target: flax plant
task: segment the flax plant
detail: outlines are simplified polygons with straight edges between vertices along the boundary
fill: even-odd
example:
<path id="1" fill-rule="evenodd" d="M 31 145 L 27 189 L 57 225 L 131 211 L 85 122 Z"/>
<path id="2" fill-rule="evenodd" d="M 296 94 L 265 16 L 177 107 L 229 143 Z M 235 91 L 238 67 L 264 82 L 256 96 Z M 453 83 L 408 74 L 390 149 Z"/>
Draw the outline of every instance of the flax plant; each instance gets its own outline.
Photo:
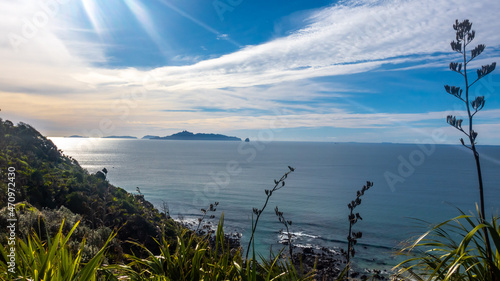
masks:
<path id="1" fill-rule="evenodd" d="M 485 65 L 476 70 L 477 78 L 472 81 L 468 71 L 468 64 L 485 50 L 485 45 L 480 44 L 471 50 L 468 56 L 467 47 L 475 37 L 475 32 L 472 28 L 472 24 L 468 19 L 461 22 L 457 20 L 453 26 L 456 33 L 456 40 L 450 43 L 452 50 L 460 54 L 460 62 L 451 62 L 449 68 L 463 77 L 465 89 L 455 86 L 444 85 L 446 92 L 454 96 L 465 104 L 467 113 L 467 126 L 462 127 L 464 120 L 451 115 L 447 116 L 447 123 L 454 127 L 467 136 L 468 142 L 461 138 L 460 141 L 462 145 L 472 151 L 475 161 L 478 181 L 479 195 L 479 206 L 477 206 L 477 215 L 471 216 L 466 215 L 461 211 L 461 215 L 434 226 L 408 247 L 402 249 L 402 251 L 417 253 L 416 257 L 408 259 L 398 265 L 399 275 L 406 274 L 420 280 L 462 280 L 473 280 L 496 281 L 500 280 L 499 257 L 498 251 L 500 244 L 498 217 L 493 217 L 491 224 L 485 220 L 485 212 L 484 191 L 479 154 L 476 147 L 476 142 L 478 134 L 473 127 L 473 117 L 485 106 L 485 96 L 478 96 L 471 100 L 470 93 L 471 86 L 495 70 L 496 63 Z M 460 239 L 458 243 L 456 239 Z"/>
<path id="2" fill-rule="evenodd" d="M 362 232 L 353 232 L 352 228 L 359 220 L 363 220 L 359 213 L 354 213 L 354 209 L 362 203 L 361 196 L 368 190 L 373 186 L 373 182 L 367 181 L 366 185 L 364 185 L 362 189 L 357 191 L 356 199 L 351 201 L 348 205 L 349 210 L 350 208 L 350 213 L 348 217 L 349 221 L 349 228 L 347 240 L 348 242 L 348 247 L 347 251 L 341 250 L 344 255 L 345 255 L 346 259 L 346 263 L 345 274 L 347 279 L 349 279 L 350 258 L 355 256 L 355 251 L 354 247 L 356 244 L 358 239 L 362 237 Z"/>
<path id="3" fill-rule="evenodd" d="M 160 253 L 156 255 L 142 245 L 134 243 L 138 246 L 143 248 L 148 255 L 145 259 L 134 255 L 127 255 L 130 263 L 126 265 L 116 265 L 108 266 L 107 269 L 114 271 L 123 278 L 132 281 L 154 280 L 161 281 L 171 280 L 182 281 L 188 280 L 193 281 L 199 280 L 212 281 L 227 280 L 242 281 L 269 281 L 280 280 L 301 281 L 312 280 L 313 272 L 303 275 L 298 272 L 289 260 L 281 261 L 279 255 L 268 260 L 262 258 L 262 262 L 252 262 L 252 266 L 244 266 L 245 262 L 242 257 L 240 249 L 231 249 L 225 238 L 223 229 L 224 223 L 224 214 L 220 218 L 215 236 L 215 244 L 210 244 L 208 236 L 200 237 L 193 232 L 185 232 L 178 237 L 176 245 L 169 245 L 164 239 L 163 243 L 158 242 Z"/>
<path id="4" fill-rule="evenodd" d="M 131 280 L 229 280 L 237 280 L 233 278 L 237 275 L 237 271 L 231 256 L 229 246 L 225 243 L 223 229 L 223 224 L 224 216 L 222 215 L 220 219 L 216 233 L 216 241 L 214 250 L 210 248 L 208 237 L 201 238 L 193 232 L 184 231 L 177 239 L 176 245 L 170 245 L 164 237 L 162 243 L 158 242 L 160 254 L 155 256 L 151 251 L 141 244 L 133 243 L 148 253 L 148 257 L 144 258 L 133 255 L 126 255 L 131 262 L 127 265 L 123 267 L 114 267 L 114 269 L 122 270 L 122 274 L 129 276 Z"/>
<path id="5" fill-rule="evenodd" d="M 270 190 L 266 189 L 265 192 L 266 196 L 266 200 L 262 208 L 261 209 L 253 208 L 253 213 L 256 217 L 255 221 L 252 220 L 251 237 L 250 237 L 247 249 L 246 254 L 245 260 L 248 260 L 248 256 L 250 251 L 251 246 L 254 244 L 254 237 L 258 222 L 260 217 L 262 213 L 266 207 L 270 198 L 273 194 L 276 191 L 280 189 L 285 186 L 285 180 L 288 176 L 291 173 L 295 171 L 295 169 L 288 165 L 289 171 L 284 174 L 279 180 L 274 180 L 274 187 Z"/>
<path id="6" fill-rule="evenodd" d="M 198 223 L 195 233 L 201 234 L 201 228 L 206 228 L 206 224 L 202 227 L 201 227 L 203 223 L 207 217 L 208 213 L 210 212 L 214 213 L 216 210 L 216 208 L 219 204 L 219 202 L 214 202 L 214 203 L 209 205 L 208 209 L 201 209 L 202 215 L 203 213 L 202 217 L 198 218 Z M 209 219 L 213 219 L 216 217 L 213 214 L 208 216 Z"/>
<path id="7" fill-rule="evenodd" d="M 99 251 L 90 261 L 85 264 L 82 263 L 83 250 L 85 243 L 85 239 L 81 242 L 79 251 L 74 256 L 69 247 L 68 242 L 71 236 L 77 227 L 79 222 L 74 225 L 67 235 L 62 234 L 64 220 L 59 230 L 54 237 L 48 237 L 46 241 L 42 241 L 38 235 L 34 232 L 23 240 L 17 238 L 16 245 L 16 268 L 15 273 L 7 273 L 7 249 L 0 245 L 0 269 L 2 272 L 0 275 L 0 280 L 24 280 L 39 281 L 44 280 L 59 281 L 93 281 L 97 280 L 97 274 L 104 259 L 106 248 L 112 239 L 116 236 L 116 232 L 113 232 Z"/>
<path id="8" fill-rule="evenodd" d="M 293 251 L 292 238 L 292 234 L 289 229 L 289 228 L 292 224 L 292 221 L 290 220 L 286 220 L 283 212 L 279 211 L 278 206 L 276 206 L 275 209 L 275 213 L 278 218 L 280 223 L 283 224 L 286 230 L 287 239 L 287 243 L 288 245 L 290 258 L 293 258 Z M 282 228 L 280 231 L 281 236 L 282 235 L 284 235 L 283 230 Z"/>
<path id="9" fill-rule="evenodd" d="M 464 90 L 459 87 L 444 85 L 446 92 L 454 96 L 464 103 L 466 107 L 468 120 L 468 126 L 465 128 L 462 127 L 463 119 L 459 119 L 451 115 L 447 116 L 447 123 L 454 127 L 467 136 L 469 146 L 461 137 L 460 141 L 463 146 L 471 150 L 475 159 L 478 181 L 480 200 L 480 219 L 485 223 L 485 210 L 483 184 L 479 153 L 476 148 L 476 141 L 478 134 L 473 128 L 473 118 L 485 105 L 485 96 L 478 96 L 472 101 L 470 95 L 470 88 L 481 79 L 493 72 L 496 66 L 496 62 L 483 66 L 476 71 L 478 77 L 470 83 L 467 68 L 469 63 L 480 55 L 485 49 L 485 44 L 480 44 L 470 51 L 470 56 L 467 55 L 467 46 L 475 39 L 475 32 L 472 28 L 472 23 L 467 19 L 461 22 L 456 21 L 453 27 L 456 32 L 456 41 L 452 41 L 450 45 L 453 50 L 461 55 L 461 62 L 451 62 L 449 68 L 453 71 L 459 74 L 463 77 L 465 86 L 465 96 L 462 96 Z M 490 243 L 486 229 L 483 229 L 485 237 L 486 248 L 490 252 Z"/>
<path id="10" fill-rule="evenodd" d="M 397 276 L 420 280 L 475 280 L 490 281 L 497 280 L 500 275 L 500 220 L 498 216 L 494 216 L 491 223 L 483 221 L 477 206 L 477 215 L 467 215 L 459 209 L 461 215 L 436 225 L 419 237 L 412 243 L 401 250 L 400 254 L 414 256 L 397 265 L 394 269 L 398 269 Z M 491 248 L 485 247 L 486 243 L 483 231 L 487 231 L 493 243 Z"/>

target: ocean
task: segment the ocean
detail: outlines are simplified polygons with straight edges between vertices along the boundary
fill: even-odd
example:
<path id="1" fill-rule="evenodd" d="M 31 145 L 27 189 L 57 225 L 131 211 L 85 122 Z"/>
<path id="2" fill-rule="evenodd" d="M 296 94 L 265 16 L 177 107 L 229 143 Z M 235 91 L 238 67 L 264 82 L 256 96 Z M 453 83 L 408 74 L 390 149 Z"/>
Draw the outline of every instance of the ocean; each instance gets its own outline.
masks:
<path id="1" fill-rule="evenodd" d="M 246 250 L 251 225 L 253 208 L 262 208 L 266 198 L 265 190 L 273 188 L 275 182 L 291 167 L 296 168 L 285 181 L 285 186 L 273 194 L 260 219 L 256 234 L 256 251 L 267 257 L 270 249 L 281 250 L 279 230 L 283 228 L 274 212 L 276 205 L 292 223 L 290 230 L 294 235 L 294 244 L 301 247 L 325 247 L 337 250 L 345 247 L 348 228 L 348 204 L 368 180 L 375 185 L 362 196 L 362 204 L 355 209 L 363 219 L 353 226 L 353 230 L 364 232 L 356 247 L 355 263 L 364 267 L 390 268 L 398 262 L 393 253 L 400 243 L 424 232 L 426 228 L 418 219 L 434 223 L 458 216 L 457 207 L 467 212 L 475 210 L 475 203 L 479 201 L 476 168 L 471 151 L 458 145 L 414 144 L 365 144 L 359 143 L 265 142 L 182 141 L 114 139 L 50 138 L 64 153 L 76 159 L 82 167 L 93 173 L 104 168 L 108 169 L 108 181 L 132 193 L 137 193 L 137 186 L 148 200 L 161 210 L 164 203 L 168 204 L 171 215 L 177 220 L 194 221 L 201 216 L 201 208 L 207 209 L 210 203 L 219 202 L 213 223 L 224 213 L 226 233 L 243 233 L 242 244 Z M 478 146 L 481 156 L 487 213 L 498 213 L 500 206 L 500 146 Z"/>

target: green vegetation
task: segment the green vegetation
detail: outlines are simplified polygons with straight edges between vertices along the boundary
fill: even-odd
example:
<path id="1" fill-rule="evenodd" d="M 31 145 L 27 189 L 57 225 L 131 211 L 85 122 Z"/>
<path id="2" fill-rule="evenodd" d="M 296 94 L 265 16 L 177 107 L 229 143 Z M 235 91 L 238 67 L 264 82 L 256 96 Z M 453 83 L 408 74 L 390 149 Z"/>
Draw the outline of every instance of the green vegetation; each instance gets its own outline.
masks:
<path id="1" fill-rule="evenodd" d="M 479 194 L 479 204 L 476 215 L 466 215 L 460 210 L 461 215 L 431 227 L 428 231 L 418 238 L 408 246 L 401 250 L 401 254 L 416 255 L 397 265 L 399 276 L 407 276 L 419 280 L 471 280 L 496 281 L 500 280 L 500 229 L 497 216 L 492 217 L 491 223 L 486 220 L 482 175 L 479 154 L 476 147 L 476 142 L 478 134 L 473 128 L 473 117 L 485 106 L 485 96 L 478 96 L 472 101 L 469 95 L 470 88 L 478 81 L 495 70 L 496 62 L 483 66 L 476 71 L 478 77 L 470 83 L 467 68 L 468 64 L 485 50 L 485 45 L 481 44 L 471 50 L 470 56 L 467 56 L 467 47 L 475 37 L 475 32 L 472 28 L 472 23 L 467 20 L 460 22 L 457 19 L 453 27 L 456 32 L 456 41 L 451 41 L 451 49 L 461 55 L 461 62 L 450 62 L 450 69 L 463 77 L 465 86 L 465 98 L 460 87 L 445 85 L 446 92 L 456 97 L 465 104 L 468 118 L 468 128 L 462 128 L 463 120 L 451 115 L 447 116 L 447 122 L 469 138 L 469 146 L 460 138 L 461 144 L 472 151 L 475 161 L 477 174 Z"/>
<path id="2" fill-rule="evenodd" d="M 0 260 L 1 280 L 14 280 L 24 280 L 29 277 L 33 281 L 44 280 L 62 281 L 75 280 L 96 280 L 97 273 L 104 258 L 106 247 L 115 236 L 116 232 L 111 234 L 103 246 L 85 265 L 82 261 L 85 238 L 81 243 L 78 251 L 74 254 L 68 243 L 71 236 L 78 226 L 78 222 L 70 229 L 67 235 L 63 234 L 64 221 L 53 238 L 48 236 L 46 240 L 42 240 L 37 234 L 29 235 L 23 240 L 18 238 L 16 249 L 16 261 L 15 272 L 9 272 L 8 263 L 4 262 L 9 259 L 7 257 L 9 251 L 2 245 L 0 245 L 0 253 L 2 260 Z"/>
<path id="3" fill-rule="evenodd" d="M 2 170 L 0 174 L 0 227 L 5 230 L 9 224 L 10 213 L 6 212 L 9 193 L 8 187 L 14 187 L 14 193 L 10 190 L 15 200 L 16 236 L 19 240 L 16 245 L 19 274 L 34 277 L 32 269 L 23 267 L 30 265 L 19 261 L 21 257 L 28 254 L 23 245 L 36 245 L 38 253 L 42 253 L 41 247 L 51 247 L 51 239 L 58 242 L 62 234 L 72 238 L 60 244 L 55 256 L 66 254 L 59 253 L 59 249 L 68 249 L 75 257 L 75 262 L 88 264 L 98 253 L 108 262 L 119 262 L 124 260 L 124 253 L 146 254 L 136 249 L 132 244 L 123 242 L 130 240 L 138 242 L 156 251 L 156 240 L 163 236 L 173 241 L 182 230 L 181 226 L 158 211 L 141 195 L 133 195 L 120 188 L 111 185 L 106 179 L 107 170 L 103 169 L 95 174 L 90 174 L 79 166 L 76 160 L 63 155 L 54 144 L 29 125 L 22 123 L 15 125 L 9 121 L 0 119 L 0 166 Z M 15 178 L 12 185 L 8 185 L 8 167 L 15 168 Z M 7 232 L 1 231 L 0 244 L 4 246 L 8 244 Z M 107 245 L 108 250 L 105 256 L 100 250 Z M 4 254 L 3 261 L 4 266 L 8 260 Z M 78 229 L 71 228 L 79 223 Z M 107 237 L 114 237 L 110 242 Z M 11 279 L 2 276 L 6 281 Z M 40 275 L 40 270 L 35 268 Z"/>
<path id="4" fill-rule="evenodd" d="M 500 275 L 500 255 L 498 249 L 500 249 L 500 229 L 499 218 L 496 216 L 492 218 L 492 223 L 482 221 L 480 216 L 467 215 L 461 211 L 461 215 L 436 225 L 402 250 L 402 254 L 415 255 L 398 265 L 399 271 L 398 276 L 407 276 L 419 280 L 481 280 L 486 281 L 497 280 Z M 490 235 L 494 245 L 493 249 L 485 247 L 486 242 L 483 230 L 487 231 Z"/>
<path id="5" fill-rule="evenodd" d="M 143 195 L 133 195 L 118 187 L 111 185 L 106 179 L 107 170 L 100 171 L 95 174 L 90 174 L 79 166 L 76 160 L 62 154 L 53 143 L 28 124 L 21 123 L 15 126 L 8 120 L 4 121 L 0 119 L 0 166 L 3 170 L 0 174 L 0 209 L 7 206 L 7 167 L 14 167 L 16 172 L 15 185 L 15 194 L 16 202 L 26 202 L 36 214 L 20 214 L 30 216 L 37 216 L 41 214 L 38 210 L 48 209 L 55 210 L 64 206 L 66 212 L 77 214 L 81 216 L 82 224 L 92 230 L 121 227 L 117 237 L 119 241 L 131 240 L 142 243 L 148 247 L 155 247 L 155 239 L 160 239 L 163 230 L 170 237 L 174 238 L 180 231 L 180 226 L 153 207 L 151 203 L 145 200 Z M 120 259 L 121 252 L 131 252 L 130 246 L 123 244 L 113 251 L 115 258 Z M 0 216 L 0 227 L 6 227 L 7 223 L 5 216 Z M 28 233 L 32 225 L 26 225 L 25 229 L 20 229 L 20 233 Z M 39 229 L 37 234 L 43 237 L 45 229 Z M 20 221 L 30 221 L 23 217 Z M 4 241 L 0 236 L 0 243 Z M 50 236 L 55 233 L 49 232 Z"/>
<path id="6" fill-rule="evenodd" d="M 67 235 L 63 235 L 64 221 L 55 236 L 43 240 L 36 234 L 30 235 L 24 239 L 17 239 L 17 261 L 15 273 L 8 273 L 8 250 L 0 244 L 0 280 L 95 280 L 267 280 L 312 280 L 313 272 L 303 274 L 294 267 L 288 259 L 280 259 L 279 255 L 268 261 L 262 258 L 264 262 L 249 261 L 245 263 L 239 249 L 230 248 L 225 239 L 223 229 L 224 219 L 223 215 L 220 219 L 214 240 L 209 239 L 209 235 L 202 238 L 189 231 L 185 230 L 177 237 L 176 243 L 169 243 L 164 237 L 161 242 L 157 241 L 157 247 L 160 255 L 156 255 L 142 244 L 133 242 L 133 244 L 148 254 L 143 258 L 135 254 L 125 255 L 127 262 L 118 264 L 104 264 L 106 254 L 110 250 L 108 246 L 116 235 L 115 231 L 111 233 L 102 247 L 88 262 L 83 262 L 83 250 L 86 240 L 82 240 L 79 249 L 75 251 L 69 244 L 74 233 L 77 229 L 78 222 L 70 229 Z"/>
<path id="7" fill-rule="evenodd" d="M 445 85 L 445 90 L 450 94 L 457 98 L 465 104 L 468 118 L 468 128 L 464 130 L 462 127 L 463 120 L 451 115 L 447 116 L 447 123 L 454 127 L 467 136 L 470 146 L 466 145 L 463 139 L 460 139 L 462 145 L 472 151 L 475 161 L 478 179 L 478 184 L 480 199 L 480 210 L 479 215 L 482 221 L 485 222 L 485 213 L 483 185 L 479 154 L 476 148 L 476 141 L 478 134 L 473 128 L 473 118 L 475 114 L 482 110 L 485 104 L 485 96 L 477 96 L 472 102 L 469 95 L 470 88 L 478 81 L 495 70 L 496 65 L 496 61 L 489 65 L 481 66 L 483 67 L 477 70 L 477 78 L 470 84 L 467 69 L 468 64 L 482 53 L 486 45 L 480 44 L 472 50 L 469 58 L 467 55 L 467 46 L 475 39 L 475 32 L 472 28 L 472 23 L 467 20 L 459 23 L 457 19 L 453 27 L 456 32 L 456 41 L 451 41 L 451 47 L 453 51 L 460 53 L 462 62 L 459 63 L 455 62 L 450 62 L 450 69 L 459 74 L 464 78 L 465 90 L 465 97 L 462 97 L 463 90 L 460 87 Z M 486 246 L 490 252 L 490 243 L 487 232 L 484 231 Z"/>
<path id="8" fill-rule="evenodd" d="M 295 268 L 290 259 L 277 255 L 270 259 L 243 259 L 241 249 L 232 247 L 224 236 L 222 215 L 215 235 L 203 235 L 202 224 L 209 212 L 216 212 L 217 202 L 202 210 L 203 216 L 200 220 L 196 231 L 189 230 L 174 222 L 168 215 L 168 206 L 162 214 L 146 201 L 138 188 L 138 195 L 133 195 L 118 187 L 111 185 L 106 179 L 107 169 L 90 174 L 79 166 L 76 160 L 62 154 L 53 143 L 29 125 L 22 123 L 17 125 L 0 119 L 0 165 L 3 169 L 0 180 L 0 227 L 6 230 L 12 213 L 17 220 L 15 240 L 15 271 L 9 265 L 12 245 L 7 233 L 0 234 L 0 280 L 312 280 L 313 272 L 305 273 Z M 6 206 L 8 184 L 8 167 L 15 167 L 15 212 Z M 284 185 L 280 180 L 280 188 Z"/>
<path id="9" fill-rule="evenodd" d="M 165 241 L 158 242 L 161 254 L 157 257 L 150 252 L 148 257 L 142 259 L 132 255 L 128 256 L 130 263 L 125 266 L 109 266 L 122 274 L 127 276 L 132 280 L 311 280 L 312 274 L 302 276 L 295 269 L 288 260 L 280 260 L 277 256 L 271 261 L 257 262 L 249 261 L 245 264 L 240 249 L 231 249 L 225 239 L 223 230 L 224 216 L 220 218 L 214 240 L 210 241 L 207 236 L 200 240 L 195 235 L 184 232 L 178 238 L 177 244 L 173 247 Z"/>
<path id="10" fill-rule="evenodd" d="M 297 269 L 289 228 L 292 224 L 276 206 L 275 213 L 288 232 L 289 256 L 282 251 L 267 258 L 248 255 L 254 243 L 258 222 L 272 195 L 284 186 L 288 175 L 295 171 L 292 167 L 278 180 L 274 180 L 274 188 L 265 191 L 266 201 L 261 209 L 253 208 L 251 233 L 245 259 L 241 248 L 232 247 L 223 231 L 224 215 L 220 218 L 216 233 L 204 232 L 203 220 L 215 217 L 208 212 L 215 212 L 218 202 L 209 205 L 207 209 L 201 209 L 202 215 L 195 231 L 186 229 L 172 220 L 166 203 L 162 214 L 146 200 L 138 188 L 138 195 L 133 195 L 108 183 L 106 168 L 94 174 L 90 174 L 79 166 L 76 160 L 62 154 L 53 143 L 29 125 L 21 123 L 16 126 L 10 121 L 0 119 L 0 166 L 3 170 L 0 175 L 0 228 L 9 229 L 9 218 L 17 221 L 15 231 L 0 234 L 0 280 L 244 280 L 315 280 L 317 269 L 305 270 L 301 266 Z M 473 152 L 477 168 L 480 196 L 480 204 L 475 215 L 467 215 L 461 211 L 459 216 L 436 225 L 400 251 L 410 258 L 397 265 L 397 280 L 472 280 L 496 281 L 500 280 L 500 225 L 498 216 L 493 216 L 490 222 L 486 220 L 479 154 L 475 148 L 477 135 L 472 126 L 473 116 L 484 107 L 484 96 L 469 102 L 469 88 L 496 68 L 494 63 L 477 70 L 477 80 L 468 83 L 467 64 L 484 51 L 484 44 L 472 49 L 470 59 L 466 54 L 466 47 L 475 37 L 470 22 L 466 20 L 454 25 L 457 41 L 451 44 L 453 50 L 463 55 L 463 63 L 451 63 L 449 68 L 465 77 L 465 95 L 459 87 L 445 86 L 446 91 L 465 103 L 469 119 L 469 128 L 465 131 L 462 126 L 463 121 L 449 115 L 446 121 L 469 137 L 470 145 L 462 144 Z M 368 181 L 350 204 L 348 246 L 344 253 L 347 264 L 336 280 L 349 280 L 350 259 L 355 253 L 354 246 L 363 233 L 353 232 L 352 227 L 362 217 L 353 210 L 361 204 L 361 197 L 374 184 Z M 7 205 L 9 198 L 15 198 L 15 207 Z M 15 182 L 14 192 L 8 188 Z M 11 265 L 15 255 L 15 267 Z"/>

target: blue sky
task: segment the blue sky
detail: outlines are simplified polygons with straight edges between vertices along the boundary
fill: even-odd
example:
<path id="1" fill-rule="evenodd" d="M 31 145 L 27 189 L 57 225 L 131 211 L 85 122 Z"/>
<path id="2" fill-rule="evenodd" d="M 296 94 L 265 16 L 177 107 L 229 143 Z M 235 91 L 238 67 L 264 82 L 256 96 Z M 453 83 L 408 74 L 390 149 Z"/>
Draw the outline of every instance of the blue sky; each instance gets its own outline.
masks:
<path id="1" fill-rule="evenodd" d="M 85 135 L 89 136 L 126 135 L 142 136 L 148 134 L 164 136 L 183 130 L 220 133 L 253 139 L 317 141 L 398 142 L 410 143 L 421 142 L 458 143 L 461 134 L 446 124 L 446 115 L 464 115 L 464 105 L 444 91 L 443 84 L 461 85 L 460 75 L 450 72 L 447 64 L 460 58 L 451 51 L 449 43 L 454 39 L 454 19 L 470 19 L 476 32 L 475 45 L 482 43 L 487 46 L 483 54 L 471 63 L 471 77 L 476 77 L 475 68 L 495 61 L 500 63 L 499 1 L 431 0 L 407 1 L 385 0 L 326 1 L 174 0 L 87 0 L 13 1 L 0 0 L 1 20 L 0 56 L 2 60 L 0 80 L 1 118 L 30 123 L 49 136 Z M 498 69 L 471 88 L 472 96 L 485 95 L 486 108 L 475 116 L 480 144 L 500 144 L 500 73 Z M 435 140 L 436 132 L 446 137 Z"/>

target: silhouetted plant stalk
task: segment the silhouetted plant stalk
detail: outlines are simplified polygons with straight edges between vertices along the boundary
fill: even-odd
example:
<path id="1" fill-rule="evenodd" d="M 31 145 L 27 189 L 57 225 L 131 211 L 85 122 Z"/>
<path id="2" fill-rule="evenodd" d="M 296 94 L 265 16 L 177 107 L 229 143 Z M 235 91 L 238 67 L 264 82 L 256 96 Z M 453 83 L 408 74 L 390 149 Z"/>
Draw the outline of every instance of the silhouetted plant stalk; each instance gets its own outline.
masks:
<path id="1" fill-rule="evenodd" d="M 347 239 L 348 243 L 348 247 L 347 251 L 341 250 L 341 252 L 345 255 L 346 259 L 347 267 L 346 273 L 347 279 L 349 278 L 350 258 L 355 256 L 355 251 L 354 247 L 356 244 L 358 239 L 362 237 L 362 232 L 353 232 L 352 229 L 353 225 L 357 223 L 358 220 L 363 220 L 359 213 L 354 213 L 354 209 L 361 204 L 361 196 L 368 190 L 373 186 L 373 182 L 367 181 L 366 185 L 364 185 L 362 189 L 357 191 L 356 199 L 352 201 L 348 205 L 349 210 L 350 208 L 350 213 L 348 217 L 349 221 L 349 230 Z"/>
<path id="2" fill-rule="evenodd" d="M 278 206 L 276 206 L 275 209 L 276 216 L 278 216 L 279 222 L 283 224 L 285 227 L 286 228 L 287 242 L 288 245 L 290 258 L 294 257 L 293 256 L 292 236 L 291 231 L 290 233 L 289 226 L 293 225 L 291 220 L 286 220 L 284 216 L 283 212 L 279 211 Z M 281 229 L 280 232 L 281 235 L 283 235 L 283 229 Z"/>
<path id="3" fill-rule="evenodd" d="M 162 201 L 162 212 L 166 215 L 167 219 L 170 219 L 171 218 L 169 205 L 167 204 L 169 203 L 163 200 Z"/>
<path id="4" fill-rule="evenodd" d="M 279 180 L 274 180 L 274 182 L 275 186 L 270 190 L 266 189 L 265 193 L 267 197 L 265 202 L 262 208 L 261 209 L 253 208 L 253 215 L 257 215 L 255 221 L 252 220 L 252 224 L 251 235 L 248 245 L 245 258 L 248 262 L 248 257 L 251 245 L 254 243 L 254 236 L 259 219 L 263 211 L 266 207 L 270 198 L 274 192 L 280 189 L 285 186 L 285 179 L 287 178 L 288 174 L 292 173 L 295 169 L 288 165 L 289 171 L 284 174 Z"/>
<path id="5" fill-rule="evenodd" d="M 212 212 L 212 213 L 216 211 L 216 208 L 219 204 L 219 202 L 215 202 L 212 204 L 210 204 L 208 209 L 203 209 L 202 207 L 201 211 L 203 215 L 202 217 L 198 218 L 198 225 L 195 231 L 195 233 L 198 233 L 203 222 L 208 214 L 208 212 Z M 214 216 L 213 214 L 208 217 L 211 219 L 215 218 L 215 214 Z"/>
<path id="6" fill-rule="evenodd" d="M 453 27 L 456 32 L 456 41 L 451 41 L 451 47 L 453 51 L 462 54 L 463 59 L 461 63 L 453 62 L 450 63 L 450 69 L 455 72 L 463 76 L 465 83 L 465 97 L 462 97 L 463 90 L 460 87 L 444 85 L 446 92 L 454 96 L 465 103 L 468 116 L 468 128 L 462 128 L 463 120 L 451 115 L 447 116 L 447 123 L 454 127 L 466 135 L 469 140 L 470 146 L 466 145 L 462 137 L 460 140 L 461 144 L 472 151 L 475 159 L 477 171 L 480 196 L 480 217 L 483 223 L 485 222 L 485 209 L 484 202 L 483 185 L 479 154 L 476 149 L 476 140 L 478 133 L 473 128 L 473 117 L 485 106 L 485 96 L 477 96 L 472 102 L 469 98 L 469 89 L 478 81 L 493 71 L 496 66 L 496 62 L 483 66 L 477 70 L 477 78 L 471 83 L 469 83 L 467 69 L 469 63 L 484 51 L 486 45 L 480 44 L 471 50 L 469 58 L 467 55 L 466 48 L 473 40 L 475 36 L 475 31 L 471 29 L 472 23 L 467 19 L 461 22 L 456 21 Z M 483 229 L 486 242 L 487 252 L 491 253 L 491 247 L 486 229 Z M 491 254 L 487 257 L 491 259 Z"/>

